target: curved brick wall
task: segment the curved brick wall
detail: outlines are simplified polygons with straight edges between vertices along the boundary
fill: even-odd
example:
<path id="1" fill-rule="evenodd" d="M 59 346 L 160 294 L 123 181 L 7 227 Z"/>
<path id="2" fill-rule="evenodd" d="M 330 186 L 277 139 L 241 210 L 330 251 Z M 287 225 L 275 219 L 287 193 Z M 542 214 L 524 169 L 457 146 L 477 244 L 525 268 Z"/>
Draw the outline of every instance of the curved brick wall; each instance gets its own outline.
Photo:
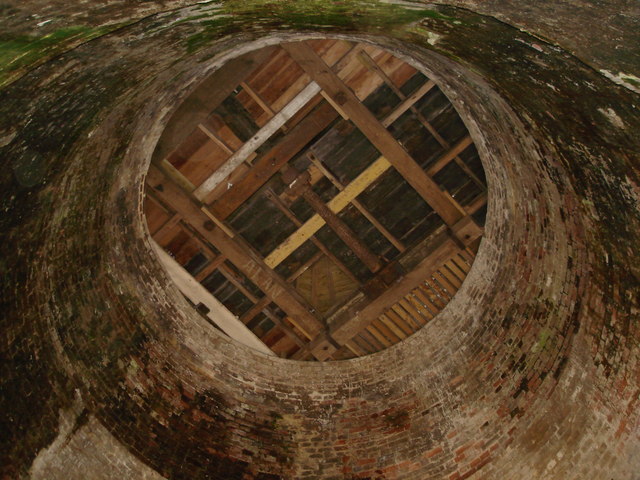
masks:
<path id="1" fill-rule="evenodd" d="M 0 91 L 0 143 L 5 166 L 1 174 L 3 311 L 2 459 L 0 474 L 8 478 L 310 478 L 360 479 L 437 478 L 634 479 L 640 469 L 638 305 L 639 276 L 638 153 L 640 146 L 637 95 L 607 78 L 561 48 L 487 16 L 447 6 L 418 11 L 393 4 L 319 3 L 299 1 L 284 7 L 228 2 L 219 8 L 203 5 L 158 13 L 133 6 L 96 11 L 95 24 L 138 20 L 128 25 L 83 31 L 40 53 Z M 152 149 L 173 108 L 225 57 L 298 32 L 347 35 L 379 44 L 424 66 L 458 108 L 483 158 L 490 190 L 487 230 L 474 266 L 461 290 L 443 312 L 416 335 L 378 354 L 343 362 L 295 362 L 264 356 L 220 336 L 186 305 L 152 255 L 141 210 L 142 180 Z M 509 6 L 495 1 L 483 12 L 509 19 Z M 538 11 L 540 31 L 550 22 Z M 186 2 L 166 3 L 175 9 Z"/>

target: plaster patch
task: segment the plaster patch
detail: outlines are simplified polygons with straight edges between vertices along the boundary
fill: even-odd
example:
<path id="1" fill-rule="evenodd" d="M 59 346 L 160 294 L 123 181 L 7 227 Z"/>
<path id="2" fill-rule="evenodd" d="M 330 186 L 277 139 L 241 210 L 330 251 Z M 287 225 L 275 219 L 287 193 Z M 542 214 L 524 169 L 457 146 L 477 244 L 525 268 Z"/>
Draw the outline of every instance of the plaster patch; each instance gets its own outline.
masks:
<path id="1" fill-rule="evenodd" d="M 442 36 L 433 32 L 427 32 L 427 41 L 430 45 L 434 46 L 442 37 Z"/>
<path id="2" fill-rule="evenodd" d="M 628 74 L 621 72 L 615 74 L 607 70 L 601 69 L 600 72 L 605 76 L 617 84 L 625 87 L 637 93 L 640 93 L 640 78 L 632 74 Z"/>
<path id="3" fill-rule="evenodd" d="M 616 128 L 624 129 L 626 126 L 624 122 L 617 114 L 612 108 L 602 109 L 604 108 L 598 108 L 598 111 L 604 115 Z"/>

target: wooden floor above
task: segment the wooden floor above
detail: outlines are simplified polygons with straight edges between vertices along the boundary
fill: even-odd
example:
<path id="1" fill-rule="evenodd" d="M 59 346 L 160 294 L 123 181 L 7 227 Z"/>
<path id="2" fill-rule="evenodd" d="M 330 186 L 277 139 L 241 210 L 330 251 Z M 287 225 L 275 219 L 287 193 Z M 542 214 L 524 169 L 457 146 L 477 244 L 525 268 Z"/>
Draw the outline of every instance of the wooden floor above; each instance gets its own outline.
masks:
<path id="1" fill-rule="evenodd" d="M 376 352 L 407 338 L 441 311 L 460 287 L 470 268 L 482 235 L 487 196 L 484 173 L 478 154 L 466 129 L 445 95 L 422 73 L 387 52 L 370 45 L 334 40 L 318 40 L 267 47 L 231 61 L 202 83 L 175 112 L 157 146 L 147 180 L 145 211 L 151 237 L 170 257 L 164 257 L 168 270 L 184 272 L 201 285 L 185 282 L 178 286 L 184 295 L 215 326 L 217 317 L 202 299 L 203 288 L 233 314 L 229 317 L 251 342 L 256 338 L 278 356 L 302 360 L 341 360 Z"/>

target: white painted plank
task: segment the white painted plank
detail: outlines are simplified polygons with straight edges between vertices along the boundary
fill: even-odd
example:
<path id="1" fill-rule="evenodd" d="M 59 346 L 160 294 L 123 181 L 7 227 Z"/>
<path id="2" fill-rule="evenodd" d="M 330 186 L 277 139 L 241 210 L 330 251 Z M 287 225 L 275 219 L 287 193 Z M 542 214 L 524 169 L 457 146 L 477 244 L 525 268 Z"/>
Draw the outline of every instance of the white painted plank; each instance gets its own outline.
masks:
<path id="1" fill-rule="evenodd" d="M 268 355 L 275 356 L 274 352 L 268 347 L 249 329 L 208 291 L 198 282 L 179 264 L 154 241 L 151 241 L 161 262 L 180 291 L 195 305 L 204 304 L 209 310 L 207 317 L 218 326 L 221 330 L 232 338 L 245 345 Z"/>
<path id="2" fill-rule="evenodd" d="M 231 173 L 264 143 L 291 118 L 299 111 L 316 95 L 320 92 L 320 88 L 317 83 L 312 82 L 271 119 L 249 140 L 239 149 L 219 168 L 210 176 L 194 191 L 194 195 L 201 201 L 219 184 L 225 180 Z"/>

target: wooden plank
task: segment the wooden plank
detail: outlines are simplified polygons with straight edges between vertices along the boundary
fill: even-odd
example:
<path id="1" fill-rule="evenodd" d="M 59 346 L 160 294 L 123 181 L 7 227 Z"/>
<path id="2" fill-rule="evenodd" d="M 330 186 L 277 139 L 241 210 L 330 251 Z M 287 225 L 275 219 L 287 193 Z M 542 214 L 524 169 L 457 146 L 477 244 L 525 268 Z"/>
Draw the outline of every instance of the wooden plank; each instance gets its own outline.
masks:
<path id="1" fill-rule="evenodd" d="M 374 337 L 382 346 L 382 348 L 386 348 L 390 346 L 391 346 L 391 342 L 376 328 L 371 324 L 367 327 L 366 331 Z"/>
<path id="2" fill-rule="evenodd" d="M 423 325 L 434 317 L 431 313 L 415 296 L 412 292 L 404 298 L 411 306 L 413 310 L 420 318 L 418 319 Z"/>
<path id="3" fill-rule="evenodd" d="M 244 202 L 260 188 L 292 158 L 319 133 L 332 123 L 338 116 L 334 109 L 328 104 L 324 104 L 294 127 L 275 147 L 255 161 L 253 167 L 243 178 L 236 182 L 217 200 L 209 207 L 216 217 L 224 220 Z"/>
<path id="4" fill-rule="evenodd" d="M 152 242 L 159 259 L 178 288 L 194 305 L 203 304 L 210 311 L 205 315 L 230 337 L 247 346 L 270 356 L 274 356 L 273 352 L 250 330 L 182 267 L 172 258 L 156 243 Z"/>
<path id="5" fill-rule="evenodd" d="M 438 305 L 434 304 L 426 293 L 421 289 L 423 288 L 418 287 L 411 292 L 416 298 L 424 307 L 431 317 L 432 318 L 439 313 L 441 309 Z"/>
<path id="6" fill-rule="evenodd" d="M 374 320 L 371 325 L 387 338 L 389 339 L 392 345 L 400 341 L 403 337 L 399 337 L 379 319 Z"/>
<path id="7" fill-rule="evenodd" d="M 404 322 L 393 310 L 389 309 L 385 313 L 382 317 L 386 317 L 396 325 L 404 332 L 407 337 L 413 334 L 414 332 L 409 325 Z"/>
<path id="8" fill-rule="evenodd" d="M 462 210 L 451 197 L 445 194 L 376 118 L 358 99 L 353 93 L 310 47 L 302 42 L 283 44 L 283 47 L 323 90 L 333 98 L 349 116 L 353 122 L 370 141 L 392 164 L 405 179 L 443 219 L 447 225 L 453 225 L 463 218 Z"/>
<path id="9" fill-rule="evenodd" d="M 383 226 L 368 210 L 361 202 L 354 198 L 350 203 L 373 225 L 399 252 L 404 252 L 406 249 L 405 245 Z M 339 191 L 343 191 L 345 187 L 336 176 L 332 174 L 314 154 L 310 153 L 307 156 L 312 163 L 322 172 L 325 177 L 329 179 L 332 183 Z"/>
<path id="10" fill-rule="evenodd" d="M 152 165 L 149 170 L 147 181 L 157 195 L 167 204 L 181 214 L 185 222 L 189 223 L 204 239 L 212 244 L 275 303 L 291 317 L 296 319 L 297 324 L 308 338 L 312 338 L 323 329 L 323 323 L 311 313 L 310 308 L 301 296 L 296 292 L 278 275 L 266 265 L 257 253 L 239 239 L 231 239 L 211 221 L 192 199 L 173 183 L 158 169 Z"/>
<path id="11" fill-rule="evenodd" d="M 382 263 L 377 255 L 376 255 L 356 236 L 355 232 L 342 221 L 322 200 L 311 188 L 307 185 L 302 194 L 303 197 L 313 209 L 336 234 L 355 254 L 364 264 L 368 269 L 374 273 L 381 269 Z"/>
<path id="12" fill-rule="evenodd" d="M 196 128 L 198 124 L 202 123 L 219 104 L 232 93 L 236 86 L 257 69 L 260 64 L 267 59 L 275 47 L 255 51 L 232 60 L 217 70 L 201 83 L 180 105 L 171 117 L 160 138 L 152 156 L 153 162 L 157 163 L 166 158 Z"/>
<path id="13" fill-rule="evenodd" d="M 420 329 L 422 325 L 418 322 L 400 302 L 398 302 L 391 306 L 391 310 L 395 312 L 406 324 L 410 326 L 411 330 L 414 332 Z"/>
<path id="14" fill-rule="evenodd" d="M 249 155 L 253 153 L 279 129 L 298 111 L 316 95 L 321 91 L 318 83 L 312 82 L 296 96 L 296 97 L 271 119 L 248 141 L 239 149 L 219 168 L 200 185 L 194 192 L 195 197 L 203 201 L 207 196 L 216 186 L 222 182 L 235 170 L 237 166 L 244 162 Z"/>
<path id="15" fill-rule="evenodd" d="M 334 213 L 338 213 L 343 209 L 356 197 L 375 181 L 390 167 L 390 163 L 383 157 L 380 157 L 330 201 L 326 206 Z M 265 258 L 265 263 L 273 269 L 278 265 L 320 229 L 326 223 L 319 214 L 315 214 L 300 227 L 297 231 L 293 233 Z"/>
<path id="16" fill-rule="evenodd" d="M 384 324 L 399 340 L 401 340 L 407 337 L 407 334 L 400 329 L 393 321 L 383 314 L 379 318 L 380 323 Z"/>

